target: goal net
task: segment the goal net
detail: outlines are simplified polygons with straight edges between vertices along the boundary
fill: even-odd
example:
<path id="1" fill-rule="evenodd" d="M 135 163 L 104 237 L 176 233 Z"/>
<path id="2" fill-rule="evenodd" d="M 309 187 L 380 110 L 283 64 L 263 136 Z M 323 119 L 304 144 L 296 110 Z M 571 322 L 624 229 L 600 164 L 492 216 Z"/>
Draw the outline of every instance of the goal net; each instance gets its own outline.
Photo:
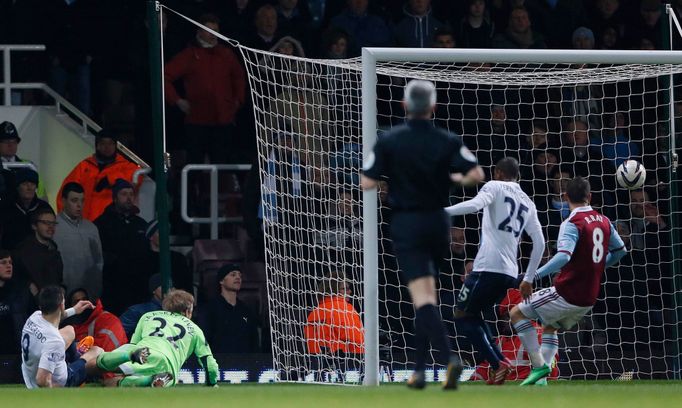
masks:
<path id="1" fill-rule="evenodd" d="M 392 248 L 388 226 L 392 217 L 385 183 L 381 183 L 377 196 L 377 233 L 376 254 L 363 254 L 363 196 L 358 187 L 363 150 L 362 103 L 372 103 L 376 109 L 376 131 L 378 135 L 405 120 L 401 102 L 405 81 L 416 78 L 434 81 L 439 93 L 434 123 L 461 135 L 491 180 L 494 163 L 506 156 L 516 157 L 521 165 L 521 186 L 536 203 L 548 243 L 544 262 L 555 253 L 559 223 L 569 215 L 568 205 L 560 199 L 563 184 L 577 174 L 588 178 L 592 187 L 592 205 L 613 220 L 630 251 L 618 266 L 607 270 L 596 307 L 574 328 L 560 334 L 559 377 L 569 379 L 610 378 L 674 378 L 680 356 L 678 326 L 680 288 L 676 288 L 674 246 L 678 244 L 676 178 L 671 159 L 675 114 L 682 116 L 682 104 L 673 102 L 670 78 L 682 71 L 682 65 L 645 63 L 641 64 L 506 63 L 481 61 L 474 63 L 426 62 L 376 62 L 376 101 L 362 101 L 362 64 L 361 59 L 333 60 L 309 59 L 226 44 L 240 51 L 248 77 L 255 118 L 261 186 L 260 216 L 264 232 L 269 316 L 274 364 L 278 380 L 350 384 L 361 383 L 365 374 L 365 348 L 362 321 L 366 321 L 364 288 L 366 255 L 378 257 L 378 299 L 379 377 L 382 382 L 406 380 L 414 366 L 414 312 Z M 480 216 L 454 217 L 449 255 L 440 265 L 439 288 L 440 310 L 455 349 L 471 369 L 465 372 L 473 379 L 485 374 L 470 344 L 456 331 L 453 319 L 455 299 L 480 243 Z M 510 297 L 484 315 L 494 333 L 503 344 L 503 351 L 515 364 L 529 365 L 512 333 L 507 312 L 519 298 L 510 292 Z M 633 193 L 616 185 L 615 169 L 626 159 L 638 160 L 648 169 L 645 189 Z M 451 187 L 452 204 L 475 196 L 478 188 Z M 524 238 L 518 262 L 524 271 L 530 252 L 530 243 Z M 441 380 L 445 369 L 430 362 L 428 379 Z M 545 288 L 552 283 L 547 279 L 537 283 Z"/>

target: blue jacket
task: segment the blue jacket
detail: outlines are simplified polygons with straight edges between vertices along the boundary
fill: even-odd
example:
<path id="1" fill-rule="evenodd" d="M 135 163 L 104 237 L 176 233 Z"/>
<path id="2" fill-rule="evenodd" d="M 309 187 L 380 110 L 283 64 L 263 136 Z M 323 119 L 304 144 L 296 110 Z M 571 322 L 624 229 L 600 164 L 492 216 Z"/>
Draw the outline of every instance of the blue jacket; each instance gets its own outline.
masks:
<path id="1" fill-rule="evenodd" d="M 153 311 L 162 310 L 161 302 L 153 298 L 151 300 L 145 303 L 136 304 L 129 307 L 120 317 L 121 323 L 129 339 L 131 338 L 136 328 L 139 319 L 146 313 Z"/>
<path id="2" fill-rule="evenodd" d="M 347 10 L 332 18 L 331 26 L 342 29 L 350 35 L 349 56 L 359 56 L 362 47 L 380 47 L 392 45 L 392 39 L 391 32 L 386 23 L 383 19 L 377 16 L 366 13 L 360 16 L 353 13 Z"/>

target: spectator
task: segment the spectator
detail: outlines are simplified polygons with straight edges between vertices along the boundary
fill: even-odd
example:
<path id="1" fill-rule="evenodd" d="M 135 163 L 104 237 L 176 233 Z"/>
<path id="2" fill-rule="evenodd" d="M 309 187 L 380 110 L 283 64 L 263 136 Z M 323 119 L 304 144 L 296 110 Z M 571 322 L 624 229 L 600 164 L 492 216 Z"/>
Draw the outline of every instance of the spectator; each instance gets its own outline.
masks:
<path id="1" fill-rule="evenodd" d="M 432 47 L 437 48 L 456 48 L 456 43 L 455 38 L 452 31 L 449 27 L 445 26 L 439 29 L 434 32 L 433 39 Z"/>
<path id="2" fill-rule="evenodd" d="M 627 27 L 626 38 L 628 38 L 628 43 L 633 47 L 641 49 L 649 49 L 643 47 L 643 40 L 647 40 L 656 49 L 662 49 L 663 41 L 662 19 L 661 18 L 663 7 L 660 0 L 641 0 L 640 3 L 639 13 L 634 23 L 630 23 Z"/>
<path id="3" fill-rule="evenodd" d="M 170 104 L 175 105 L 185 113 L 185 135 L 188 142 L 188 163 L 203 163 L 207 154 L 211 163 L 222 163 L 235 159 L 234 154 L 236 143 L 234 124 L 236 114 L 245 101 L 245 90 L 246 86 L 244 72 L 234 51 L 218 43 L 218 38 L 213 34 L 200 28 L 196 32 L 195 42 L 183 50 L 165 66 L 165 83 L 166 99 Z M 198 19 L 200 23 L 215 31 L 219 31 L 219 20 L 215 15 L 205 14 Z M 182 81 L 186 95 L 183 99 L 172 84 L 178 80 Z"/>
<path id="4" fill-rule="evenodd" d="M 256 10 L 256 0 L 228 0 L 219 2 L 216 10 L 222 24 L 224 32 L 228 37 L 236 39 L 241 42 L 247 40 L 253 23 Z"/>
<path id="5" fill-rule="evenodd" d="M 32 212 L 30 221 L 33 233 L 18 245 L 12 254 L 18 276 L 29 281 L 31 291 L 35 297 L 43 287 L 54 285 L 61 285 L 63 278 L 63 265 L 61 255 L 53 239 L 57 222 L 55 214 L 51 208 L 42 208 Z"/>
<path id="6" fill-rule="evenodd" d="M 201 327 L 213 351 L 219 353 L 246 353 L 259 351 L 259 325 L 256 317 L 238 297 L 242 282 L 242 275 L 239 265 L 233 264 L 222 265 L 217 274 L 217 280 L 220 290 L 220 295 L 209 302 L 204 309 L 201 318 L 202 322 Z"/>
<path id="7" fill-rule="evenodd" d="M 621 112 L 605 116 L 605 126 L 600 137 L 595 137 L 591 138 L 591 144 L 601 147 L 601 152 L 605 160 L 609 160 L 614 168 L 618 168 L 624 161 L 632 157 L 640 157 L 641 153 L 641 149 L 638 143 L 631 141 L 628 132 L 625 115 Z"/>
<path id="8" fill-rule="evenodd" d="M 113 201 L 99 217 L 93 222 L 98 227 L 104 257 L 103 278 L 103 289 L 102 300 L 113 314 L 119 315 L 129 306 L 144 301 L 148 295 L 143 284 L 130 284 L 135 282 L 139 283 L 147 281 L 151 273 L 146 266 L 146 261 L 149 256 L 149 244 L 145 236 L 147 224 L 143 219 L 136 215 L 140 210 L 133 204 L 135 192 L 132 185 L 123 179 L 117 179 L 112 188 Z"/>
<path id="9" fill-rule="evenodd" d="M 404 17 L 398 22 L 394 28 L 394 36 L 398 45 L 402 47 L 422 48 L 430 46 L 433 42 L 435 31 L 446 26 L 432 15 L 431 0 L 408 0 L 403 9 Z"/>
<path id="10" fill-rule="evenodd" d="M 310 354 L 335 355 L 342 353 L 364 353 L 364 330 L 360 316 L 348 299 L 352 295 L 345 276 L 342 272 L 334 271 L 328 277 L 324 279 L 321 287 L 318 292 L 323 296 L 316 308 L 308 315 L 304 333 L 307 349 Z"/>
<path id="11" fill-rule="evenodd" d="M 330 59 L 343 59 L 347 58 L 347 55 L 349 39 L 348 34 L 341 29 L 331 28 L 322 35 L 322 57 Z"/>
<path id="12" fill-rule="evenodd" d="M 161 304 L 163 295 L 162 290 L 162 281 L 160 273 L 155 273 L 148 279 L 148 289 L 152 296 L 147 302 L 137 304 L 130 306 L 120 317 L 120 321 L 127 336 L 130 340 L 134 332 L 140 319 L 145 313 L 153 311 L 162 310 L 162 304 Z"/>
<path id="13" fill-rule="evenodd" d="M 594 31 L 598 31 L 604 27 L 611 27 L 615 30 L 617 38 L 622 38 L 625 32 L 625 24 L 624 13 L 620 6 L 620 0 L 596 0 L 594 10 L 591 10 L 589 23 L 588 27 Z"/>
<path id="14" fill-rule="evenodd" d="M 341 14 L 337 15 L 331 19 L 331 26 L 342 29 L 350 35 L 351 41 L 349 48 L 349 56 L 354 57 L 360 55 L 360 51 L 362 47 L 373 47 L 390 46 L 392 43 L 391 33 L 387 24 L 383 19 L 375 15 L 368 13 L 368 6 L 369 0 L 346 0 L 347 7 Z"/>
<path id="15" fill-rule="evenodd" d="M 493 47 L 498 48 L 523 49 L 529 49 L 546 48 L 544 40 L 541 34 L 533 31 L 531 27 L 531 22 L 527 10 L 523 7 L 517 7 L 512 10 L 509 19 L 508 27 L 504 33 L 497 34 L 493 40 Z"/>
<path id="16" fill-rule="evenodd" d="M 0 222 L 2 234 L 2 248 L 11 250 L 15 248 L 27 237 L 33 234 L 30 219 L 32 214 L 38 211 L 47 209 L 52 211 L 50 205 L 37 197 L 38 173 L 27 168 L 17 170 L 14 175 L 16 190 L 15 199 L 12 201 L 5 201 L 4 205 L 0 208 Z"/>
<path id="17" fill-rule="evenodd" d="M 542 179 L 545 180 L 548 174 L 558 163 L 558 155 L 555 151 L 551 150 L 542 149 L 538 149 L 535 153 L 534 158 L 534 163 L 533 170 L 534 178 Z"/>
<path id="18" fill-rule="evenodd" d="M 75 332 L 75 341 L 78 342 L 88 335 L 94 338 L 94 344 L 106 351 L 111 351 L 128 342 L 128 338 L 118 317 L 111 313 L 105 310 L 100 299 L 95 302 L 95 308 L 86 310 L 83 313 L 64 320 L 62 324 L 67 325 L 72 325 Z M 82 300 L 91 300 L 86 289 L 78 288 L 70 293 L 68 300 L 68 304 L 72 307 Z"/>
<path id="19" fill-rule="evenodd" d="M 301 42 L 290 36 L 285 36 L 278 40 L 277 42 L 269 51 L 276 53 L 290 56 L 305 57 L 305 52 Z"/>
<path id="20" fill-rule="evenodd" d="M 597 44 L 597 48 L 602 49 L 620 49 L 621 40 L 618 34 L 617 28 L 613 26 L 607 26 L 600 28 L 597 32 L 599 33 L 598 38 Z"/>
<path id="21" fill-rule="evenodd" d="M 17 156 L 18 147 L 21 141 L 21 139 L 15 126 L 12 122 L 6 121 L 0 124 L 0 161 L 3 163 L 32 163 L 31 161 L 22 159 Z M 44 186 L 39 177 L 37 188 L 37 193 L 38 197 L 45 198 L 46 196 Z"/>
<path id="22" fill-rule="evenodd" d="M 278 29 L 278 24 L 277 11 L 274 6 L 267 4 L 260 7 L 255 14 L 255 24 L 256 32 L 251 35 L 246 41 L 249 46 L 256 49 L 265 50 L 269 50 L 276 43 L 280 36 Z"/>
<path id="23" fill-rule="evenodd" d="M 281 34 L 303 39 L 310 39 L 311 29 L 310 25 L 312 21 L 310 14 L 308 10 L 306 1 L 292 0 L 277 0 L 277 6 L 275 6 L 277 13 L 277 26 Z"/>
<path id="24" fill-rule="evenodd" d="M 184 290 L 191 293 L 193 290 L 192 274 L 190 270 L 186 259 L 184 255 L 176 251 L 170 250 L 172 278 L 175 288 Z M 161 273 L 159 256 L 160 250 L 159 241 L 158 220 L 154 219 L 148 224 L 145 232 L 145 236 L 149 241 L 150 250 L 147 269 L 150 271 L 158 271 L 153 274 Z"/>
<path id="25" fill-rule="evenodd" d="M 5 207 L 7 203 L 12 201 L 16 192 L 14 183 L 14 175 L 12 171 L 8 170 L 0 163 L 0 209 Z M 2 224 L 1 226 L 2 217 L 0 217 L 0 239 L 2 235 Z"/>
<path id="26" fill-rule="evenodd" d="M 595 39 L 593 31 L 588 28 L 584 27 L 579 27 L 573 32 L 572 39 L 572 44 L 574 49 L 595 49 Z"/>
<path id="27" fill-rule="evenodd" d="M 84 192 L 83 188 L 79 183 L 71 182 L 64 185 L 62 192 L 62 210 L 57 216 L 58 223 L 55 232 L 54 239 L 62 255 L 64 267 L 63 277 L 65 286 L 69 290 L 76 288 L 83 288 L 96 299 L 100 299 L 102 288 L 102 277 L 103 263 L 102 248 L 97 227 L 90 221 L 83 218 Z"/>
<path id="28" fill-rule="evenodd" d="M 9 251 L 0 249 L 0 349 L 3 354 L 15 354 L 19 352 L 19 347 L 21 343 L 21 331 L 24 323 L 30 315 L 36 308 L 34 300 L 31 294 L 27 283 L 14 276 L 13 269 L 13 263 L 11 255 Z"/>
<path id="29" fill-rule="evenodd" d="M 631 217 L 630 224 L 630 229 L 631 233 L 630 238 L 631 246 L 633 250 L 640 250 L 651 249 L 658 250 L 658 232 L 668 230 L 668 224 L 665 219 L 661 216 L 658 208 L 655 202 L 651 201 L 649 194 L 646 190 L 634 190 L 630 192 L 630 205 L 629 205 Z"/>
<path id="30" fill-rule="evenodd" d="M 492 45 L 492 41 L 495 30 L 494 26 L 487 15 L 486 4 L 485 0 L 467 0 L 467 14 L 461 20 L 459 24 L 458 35 L 457 39 L 461 47 L 466 48 L 490 48 Z"/>
<path id="31" fill-rule="evenodd" d="M 114 184 L 117 179 L 132 181 L 133 174 L 138 170 L 139 166 L 129 161 L 118 152 L 116 135 L 107 131 L 103 130 L 95 135 L 95 153 L 81 161 L 64 180 L 58 196 L 62 197 L 62 187 L 71 182 L 76 182 L 84 188 L 84 197 L 83 218 L 92 221 L 99 217 L 112 202 L 112 196 L 111 192 Z M 58 211 L 62 212 L 62 202 L 58 200 L 57 205 Z"/>

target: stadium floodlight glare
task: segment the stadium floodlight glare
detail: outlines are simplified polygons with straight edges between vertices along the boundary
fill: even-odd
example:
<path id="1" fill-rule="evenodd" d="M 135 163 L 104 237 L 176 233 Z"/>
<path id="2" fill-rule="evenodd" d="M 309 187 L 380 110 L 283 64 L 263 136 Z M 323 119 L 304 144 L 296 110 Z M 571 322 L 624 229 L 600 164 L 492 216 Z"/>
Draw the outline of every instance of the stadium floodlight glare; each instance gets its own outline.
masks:
<path id="1" fill-rule="evenodd" d="M 262 199 L 259 212 L 264 234 L 269 319 L 276 381 L 375 385 L 385 381 L 405 380 L 414 363 L 413 311 L 404 282 L 400 278 L 389 235 L 390 210 L 383 183 L 378 191 L 360 191 L 358 184 L 363 158 L 368 156 L 379 134 L 405 119 L 401 104 L 405 83 L 411 79 L 432 80 L 438 93 L 434 122 L 460 134 L 489 174 L 495 160 L 509 154 L 520 158 L 522 187 L 537 202 L 550 254 L 565 210 L 556 189 L 560 189 L 562 173 L 549 172 L 553 167 L 586 172 L 592 182 L 593 203 L 623 229 L 635 229 L 629 240 L 632 252 L 625 264 L 607 271 L 603 291 L 593 311 L 573 329 L 560 335 L 564 359 L 559 363 L 563 379 L 614 378 L 631 371 L 639 378 L 673 378 L 680 358 L 678 324 L 680 288 L 676 288 L 675 267 L 680 255 L 674 255 L 678 194 L 671 178 L 675 147 L 671 76 L 682 73 L 681 51 L 528 50 L 365 48 L 361 58 L 337 60 L 304 58 L 251 49 L 215 33 L 227 45 L 241 52 L 248 77 L 255 122 Z M 443 318 L 464 361 L 474 363 L 472 351 L 454 327 L 452 306 L 466 262 L 474 258 L 478 237 L 478 218 L 469 217 L 456 220 L 450 257 L 442 262 L 439 293 Z M 667 225 L 657 233 L 639 229 L 641 219 L 631 215 L 629 192 L 617 186 L 611 169 L 628 157 L 638 157 L 658 187 L 648 189 Z M 352 313 L 330 313 L 336 320 L 307 322 L 319 302 L 333 298 L 344 300 L 360 314 L 364 328 L 364 348 L 354 343 Z M 341 337 L 314 354 L 307 337 L 316 330 Z M 473 196 L 477 190 L 452 187 L 452 204 Z M 492 313 L 485 318 L 503 334 L 509 326 L 502 315 Z M 427 378 L 437 379 L 445 367 L 434 367 Z M 522 246 L 520 263 L 524 268 L 529 252 Z M 657 247 L 639 248 L 648 241 L 657 241 Z"/>

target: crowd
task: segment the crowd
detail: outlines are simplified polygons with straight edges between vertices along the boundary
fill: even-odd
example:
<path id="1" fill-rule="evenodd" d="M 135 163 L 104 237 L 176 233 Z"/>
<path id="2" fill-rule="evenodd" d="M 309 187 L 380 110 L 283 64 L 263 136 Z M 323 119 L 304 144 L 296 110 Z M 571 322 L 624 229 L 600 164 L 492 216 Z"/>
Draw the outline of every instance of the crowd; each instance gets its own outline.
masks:
<path id="1" fill-rule="evenodd" d="M 146 28 L 143 1 L 21 1 L 0 3 L 0 43 L 47 43 L 46 56 L 21 56 L 15 80 L 45 80 L 84 112 L 93 115 L 110 130 L 97 135 L 96 153 L 82 161 L 63 182 L 56 212 L 45 202 L 39 175 L 31 169 L 2 170 L 0 177 L 0 227 L 0 302 L 11 306 L 0 309 L 0 343 L 17 350 L 19 343 L 7 337 L 21 328 L 15 321 L 33 310 L 32 296 L 44 285 L 63 284 L 72 300 L 82 296 L 101 301 L 93 313 L 120 316 L 122 330 L 115 329 L 117 343 L 124 342 L 142 312 L 159 308 L 157 226 L 138 218 L 132 174 L 137 167 L 115 151 L 119 138 L 151 162 Z M 590 178 L 594 206 L 614 220 L 631 250 L 616 271 L 609 273 L 593 319 L 598 335 L 592 342 L 611 345 L 663 343 L 671 280 L 667 172 L 654 171 L 667 168 L 667 128 L 660 126 L 662 93 L 656 79 L 616 84 L 574 86 L 526 92 L 453 84 L 438 97 L 451 103 L 439 106 L 436 118 L 446 127 L 460 133 L 490 177 L 491 166 L 505 155 L 518 158 L 522 166 L 522 186 L 536 202 L 547 238 L 556 237 L 558 227 L 569 211 L 561 196 L 563 180 L 579 175 Z M 162 3 L 249 47 L 290 55 L 336 59 L 356 57 L 365 46 L 471 48 L 665 49 L 667 18 L 660 0 L 621 1 L 525 0 L 403 0 L 168 0 Z M 176 152 L 176 170 L 184 163 L 251 163 L 256 157 L 255 127 L 243 60 L 230 45 L 166 12 L 163 20 L 169 147 Z M 291 201 L 322 195 L 319 188 L 329 182 L 357 186 L 357 176 L 345 170 L 360 167 L 359 142 L 334 145 L 330 168 L 320 168 L 318 158 L 300 157 L 291 147 L 310 143 L 301 130 L 326 126 L 327 114 L 311 110 L 302 121 L 292 121 L 289 131 L 276 135 L 276 146 L 268 152 L 266 178 L 251 173 L 243 186 L 245 228 L 253 242 L 258 257 L 263 257 L 262 223 L 279 217 L 268 210 L 278 197 L 260 196 L 261 182 Z M 241 282 L 238 265 L 227 265 L 218 273 L 220 295 L 198 314 L 215 352 L 253 349 L 257 320 L 236 298 Z M 361 247 L 356 198 L 350 189 L 340 189 L 324 213 L 328 218 L 306 220 L 324 233 L 307 243 L 336 248 L 344 259 L 354 259 Z M 386 226 L 391 215 L 385 192 L 381 195 L 381 314 L 403 319 L 385 318 L 381 326 L 384 333 L 403 333 L 414 313 L 404 306 Z M 478 218 L 470 217 L 452 229 L 452 256 L 442 265 L 441 288 L 444 315 L 453 313 L 454 295 L 478 245 Z M 615 168 L 630 157 L 641 161 L 652 172 L 645 189 L 627 193 L 615 187 Z M 23 161 L 15 156 L 20 138 L 14 125 L 0 124 L 0 153 L 3 161 Z M 284 228 L 270 232 L 278 237 L 279 252 L 309 256 L 299 239 Z M 304 101 L 321 104 L 319 95 L 302 91 L 278 99 L 273 112 L 290 111 Z M 180 257 L 173 265 L 175 286 L 191 290 L 192 280 L 187 264 Z M 394 125 L 393 105 L 379 103 L 380 125 Z M 325 314 L 301 311 L 300 321 L 318 321 Z M 355 318 L 342 301 L 333 296 L 320 302 L 338 305 Z M 412 341 L 403 336 L 388 341 L 400 349 Z M 39 97 L 26 91 L 20 95 L 27 104 Z M 672 0 L 674 11 L 682 15 L 682 0 Z M 392 93 L 397 87 L 381 84 L 378 92 Z M 314 351 L 324 346 L 312 341 L 307 346 Z M 280 173 L 285 171 L 291 182 L 283 183 Z"/>

